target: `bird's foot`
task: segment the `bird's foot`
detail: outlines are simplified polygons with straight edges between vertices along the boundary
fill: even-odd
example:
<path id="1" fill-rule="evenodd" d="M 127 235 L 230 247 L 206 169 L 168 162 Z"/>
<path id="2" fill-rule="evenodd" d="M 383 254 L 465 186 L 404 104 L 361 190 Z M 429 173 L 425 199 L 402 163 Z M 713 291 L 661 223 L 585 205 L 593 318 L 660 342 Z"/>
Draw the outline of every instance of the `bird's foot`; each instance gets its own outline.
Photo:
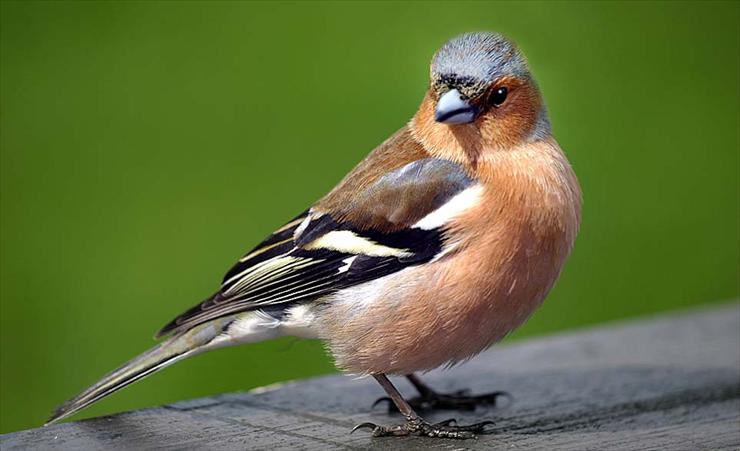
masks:
<path id="1" fill-rule="evenodd" d="M 483 434 L 487 433 L 486 426 L 494 424 L 491 420 L 465 426 L 460 426 L 456 425 L 456 420 L 452 419 L 437 423 L 431 424 L 418 417 L 413 418 L 407 417 L 404 424 L 393 426 L 383 426 L 368 422 L 360 424 L 354 427 L 352 431 L 353 432 L 359 429 L 371 429 L 373 437 L 385 437 L 389 436 L 398 437 L 413 435 L 429 437 L 460 439 L 472 439 L 476 438 L 476 434 Z"/>
<path id="2" fill-rule="evenodd" d="M 499 397 L 503 397 L 512 398 L 507 392 L 497 391 L 480 395 L 471 395 L 469 390 L 462 390 L 450 394 L 440 393 L 430 391 L 421 396 L 417 396 L 407 400 L 410 406 L 416 410 L 460 410 L 471 411 L 475 410 L 477 406 L 496 406 Z M 388 401 L 389 405 L 389 413 L 394 413 L 398 411 L 396 406 L 389 397 L 382 397 L 373 402 L 373 408 L 382 402 Z"/>

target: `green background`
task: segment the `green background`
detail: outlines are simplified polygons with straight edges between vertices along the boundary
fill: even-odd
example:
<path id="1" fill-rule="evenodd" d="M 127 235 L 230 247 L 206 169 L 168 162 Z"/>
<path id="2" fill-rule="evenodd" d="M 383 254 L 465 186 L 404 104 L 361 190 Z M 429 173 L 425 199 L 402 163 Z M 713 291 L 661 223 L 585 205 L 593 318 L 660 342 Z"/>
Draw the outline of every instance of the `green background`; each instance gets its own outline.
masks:
<path id="1" fill-rule="evenodd" d="M 1 431 L 39 426 L 52 408 L 127 359 L 152 345 L 152 334 L 168 320 L 212 292 L 231 263 L 273 229 L 328 191 L 355 163 L 411 117 L 426 88 L 429 61 L 436 48 L 453 35 L 470 30 L 497 30 L 517 40 L 528 56 L 546 98 L 556 136 L 579 174 L 585 196 L 583 227 L 573 255 L 548 301 L 516 338 L 738 296 L 739 110 L 739 3 L 537 3 L 345 3 L 3 2 L 1 6 L 1 318 Z M 318 342 L 285 339 L 203 355 L 179 364 L 83 412 L 88 417 L 334 371 Z"/>

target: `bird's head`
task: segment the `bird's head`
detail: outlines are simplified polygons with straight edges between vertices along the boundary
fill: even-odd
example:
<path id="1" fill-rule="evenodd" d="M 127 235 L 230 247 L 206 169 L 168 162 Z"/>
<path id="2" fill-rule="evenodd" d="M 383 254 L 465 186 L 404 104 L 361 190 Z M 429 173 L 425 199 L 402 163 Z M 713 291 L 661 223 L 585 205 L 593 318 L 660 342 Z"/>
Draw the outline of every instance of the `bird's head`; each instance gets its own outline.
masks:
<path id="1" fill-rule="evenodd" d="M 510 148 L 528 140 L 546 137 L 550 132 L 548 118 L 537 85 L 530 73 L 525 58 L 513 42 L 498 34 L 481 32 L 464 34 L 450 40 L 439 49 L 432 59 L 430 70 L 430 87 L 420 108 L 411 123 L 413 132 L 431 149 L 444 153 L 453 152 L 456 146 L 468 153 Z"/>

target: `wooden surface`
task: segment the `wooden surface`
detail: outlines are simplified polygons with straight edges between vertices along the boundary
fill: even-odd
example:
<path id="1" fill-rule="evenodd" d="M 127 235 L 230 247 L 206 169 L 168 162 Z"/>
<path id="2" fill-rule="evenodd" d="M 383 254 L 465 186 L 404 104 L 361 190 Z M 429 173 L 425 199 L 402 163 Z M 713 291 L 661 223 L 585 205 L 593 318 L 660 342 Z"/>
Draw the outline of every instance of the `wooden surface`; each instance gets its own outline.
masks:
<path id="1" fill-rule="evenodd" d="M 455 416 L 463 423 L 494 419 L 493 433 L 474 440 L 460 441 L 423 438 L 372 438 L 364 430 L 348 434 L 354 424 L 366 421 L 389 424 L 400 421 L 399 416 L 389 416 L 384 408 L 369 409 L 373 401 L 384 394 L 372 379 L 357 380 L 346 376 L 329 376 L 239 393 L 181 402 L 167 406 L 7 434 L 0 437 L 0 449 L 244 449 L 532 449 L 740 449 L 740 304 L 733 302 L 703 309 L 651 317 L 496 347 L 463 366 L 451 370 L 430 372 L 426 380 L 437 388 L 448 391 L 470 387 L 476 392 L 506 390 L 515 398 L 506 406 L 482 409 L 472 412 L 441 412 L 425 415 L 428 419 L 438 421 Z M 396 379 L 403 393 L 414 394 L 411 388 L 404 380 Z"/>

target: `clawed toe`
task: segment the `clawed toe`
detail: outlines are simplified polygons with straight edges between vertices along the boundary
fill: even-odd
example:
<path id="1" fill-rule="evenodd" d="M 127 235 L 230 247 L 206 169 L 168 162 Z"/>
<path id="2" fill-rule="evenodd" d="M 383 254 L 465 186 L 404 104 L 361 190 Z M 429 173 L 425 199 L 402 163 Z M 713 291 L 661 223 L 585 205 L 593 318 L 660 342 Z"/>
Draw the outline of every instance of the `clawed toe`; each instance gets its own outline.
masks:
<path id="1" fill-rule="evenodd" d="M 372 431 L 372 437 L 395 436 L 403 436 L 410 435 L 413 431 L 407 427 L 408 423 L 403 425 L 387 427 L 369 422 L 365 422 L 354 427 L 350 433 L 353 433 L 360 429 L 368 429 Z"/>
<path id="2" fill-rule="evenodd" d="M 374 429 L 379 426 L 375 424 L 370 422 L 365 422 L 352 427 L 354 428 L 350 431 L 350 435 L 351 434 L 358 430 L 363 429 L 367 429 L 374 430 Z"/>
<path id="3" fill-rule="evenodd" d="M 485 427 L 494 423 L 491 421 L 486 421 L 470 425 L 462 426 L 458 426 L 455 419 L 449 419 L 435 424 L 431 424 L 417 417 L 418 418 L 409 418 L 404 424 L 396 426 L 383 426 L 368 422 L 362 423 L 354 427 L 352 433 L 359 429 L 371 429 L 373 437 L 400 436 L 414 435 L 439 438 L 468 439 L 476 438 L 476 434 L 483 434 L 488 433 Z"/>
<path id="4" fill-rule="evenodd" d="M 370 429 L 374 437 L 415 435 L 429 437 L 464 439 L 476 438 L 476 434 L 491 433 L 485 427 L 494 423 L 490 420 L 470 425 L 459 426 L 455 419 L 449 419 L 433 424 L 428 423 L 418 416 L 410 404 L 402 396 L 389 380 L 385 374 L 375 374 L 373 376 L 390 396 L 377 399 L 373 404 L 373 408 L 384 401 L 389 401 L 390 405 L 395 407 L 404 415 L 405 423 L 395 426 L 383 426 L 369 422 L 361 423 L 353 428 L 352 432 L 362 429 Z M 439 394 L 427 387 L 414 375 L 406 376 L 423 396 L 421 398 L 434 407 L 454 406 L 446 408 L 458 408 L 461 401 L 471 404 L 474 408 L 477 402 L 489 402 L 501 396 L 502 392 L 496 392 L 478 396 L 471 396 L 465 391 L 460 391 L 449 395 Z"/>
<path id="5" fill-rule="evenodd" d="M 486 426 L 495 424 L 493 421 L 488 420 L 481 422 L 470 425 L 464 426 L 456 426 L 457 430 L 462 431 L 467 431 L 476 433 L 481 434 L 485 434 L 491 432 L 486 430 Z"/>

